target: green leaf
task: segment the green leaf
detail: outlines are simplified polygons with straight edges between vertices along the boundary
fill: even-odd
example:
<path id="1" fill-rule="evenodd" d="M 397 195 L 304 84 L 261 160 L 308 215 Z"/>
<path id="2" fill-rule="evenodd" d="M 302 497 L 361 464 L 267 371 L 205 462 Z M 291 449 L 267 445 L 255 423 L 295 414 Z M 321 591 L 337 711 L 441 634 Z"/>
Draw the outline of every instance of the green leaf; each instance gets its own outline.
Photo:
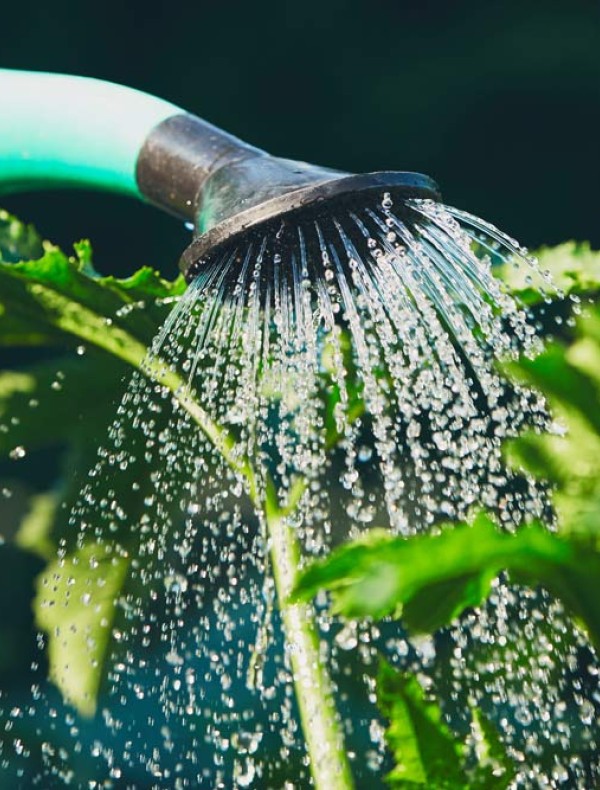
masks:
<path id="1" fill-rule="evenodd" d="M 482 790 L 506 790 L 514 778 L 516 773 L 515 766 L 509 755 L 493 723 L 478 708 L 472 708 L 472 729 L 475 740 L 475 744 L 477 759 L 477 766 L 470 777 L 469 786 L 473 788 L 482 788 Z"/>
<path id="2" fill-rule="evenodd" d="M 549 344 L 542 353 L 533 359 L 523 357 L 517 362 L 508 363 L 503 366 L 506 373 L 533 386 L 547 397 L 554 406 L 561 406 L 575 412 L 588 421 L 593 431 L 600 432 L 600 415 L 597 411 L 599 400 L 599 390 L 591 378 L 569 360 L 569 354 L 573 354 L 575 349 L 579 350 L 580 368 L 586 356 L 588 362 L 594 360 L 593 349 L 587 343 L 584 349 L 586 354 L 581 353 L 581 342 L 572 345 L 571 352 L 567 351 L 567 347 L 561 344 Z"/>
<path id="3" fill-rule="evenodd" d="M 439 536 L 426 535 L 409 539 L 392 537 L 384 530 L 373 530 L 363 538 L 338 548 L 325 559 L 314 563 L 301 573 L 294 594 L 297 598 L 308 599 L 323 587 L 334 592 L 334 609 L 348 617 L 373 617 L 377 619 L 389 615 L 403 616 L 407 626 L 418 632 L 430 631 L 450 621 L 467 606 L 478 605 L 486 596 L 495 573 L 490 569 L 481 567 L 481 558 L 496 546 L 497 537 L 501 537 L 490 519 L 480 516 L 473 527 L 448 528 Z"/>
<path id="4" fill-rule="evenodd" d="M 0 262 L 12 263 L 23 260 L 31 260 L 41 257 L 43 253 L 43 243 L 33 226 L 25 224 L 4 210 L 0 209 Z"/>
<path id="5" fill-rule="evenodd" d="M 600 310 L 596 306 L 587 311 L 584 318 L 578 320 L 575 337 L 568 343 L 554 343 L 535 359 L 522 359 L 505 367 L 511 376 L 534 386 L 546 396 L 559 430 L 551 434 L 528 432 L 506 445 L 506 456 L 510 465 L 552 485 L 553 503 L 558 517 L 557 522 L 560 533 L 587 536 L 600 546 Z"/>
<path id="6" fill-rule="evenodd" d="M 34 610 L 38 626 L 47 633 L 49 645 L 50 676 L 65 698 L 85 716 L 94 715 L 104 663 L 110 640 L 117 599 L 127 573 L 128 558 L 112 554 L 112 547 L 103 544 L 85 546 L 75 553 L 51 563 L 38 579 Z"/>
<path id="7" fill-rule="evenodd" d="M 30 551 L 48 561 L 52 560 L 56 555 L 55 545 L 51 538 L 51 529 L 55 518 L 58 505 L 58 498 L 56 494 L 45 492 L 32 496 L 29 505 L 29 510 L 22 520 L 14 541 L 22 549 Z"/>
<path id="8" fill-rule="evenodd" d="M 414 676 L 396 671 L 386 661 L 381 661 L 377 685 L 378 706 L 389 721 L 389 726 L 386 731 L 386 740 L 394 756 L 396 765 L 386 778 L 389 785 L 394 788 L 424 787 L 429 788 L 464 788 L 468 786 L 462 764 L 462 748 L 443 721 L 440 707 L 434 702 L 426 699 L 422 688 Z"/>
<path id="9" fill-rule="evenodd" d="M 173 283 L 167 283 L 151 270 L 145 267 L 124 281 L 109 277 L 98 277 L 91 266 L 89 245 L 83 243 L 76 246 L 77 258 L 67 258 L 59 249 L 48 246 L 41 260 L 10 264 L 0 263 L 0 344 L 16 345 L 64 343 L 65 341 L 90 343 L 140 370 L 176 395 L 185 388 L 184 378 L 156 359 L 151 367 L 144 366 L 148 346 L 152 341 L 159 325 L 186 287 L 182 276 Z M 255 482 L 247 460 L 238 458 L 234 449 L 234 439 L 220 426 L 214 423 L 198 403 L 189 398 L 181 398 L 180 402 L 230 465 L 246 476 L 253 491 Z"/>
<path id="10" fill-rule="evenodd" d="M 533 586 L 541 584 L 564 601 L 574 614 L 587 628 L 596 645 L 600 647 L 600 597 L 597 592 L 600 575 L 600 553 L 594 551 L 588 542 L 562 539 L 536 523 L 521 528 L 514 534 L 502 533 L 486 514 L 480 514 L 471 525 L 447 526 L 441 534 L 406 538 L 392 537 L 381 531 L 375 531 L 365 539 L 341 546 L 328 557 L 312 564 L 300 574 L 293 595 L 296 600 L 310 598 L 320 589 L 332 590 L 334 610 L 350 618 L 363 617 L 403 616 L 406 626 L 417 632 L 428 632 L 447 624 L 467 607 L 481 603 L 487 595 L 493 579 L 503 570 L 509 571 L 515 580 Z M 448 596 L 451 602 L 439 601 L 440 596 Z"/>
<path id="11" fill-rule="evenodd" d="M 431 633 L 454 620 L 461 615 L 465 608 L 478 606 L 488 595 L 492 581 L 495 575 L 492 571 L 484 572 L 466 573 L 462 576 L 458 576 L 432 583 L 419 591 L 406 601 L 402 609 L 402 619 L 407 628 L 414 632 L 422 632 Z"/>
<path id="12" fill-rule="evenodd" d="M 378 707 L 390 723 L 386 731 L 386 739 L 397 764 L 385 779 L 394 788 L 415 788 L 419 787 L 457 789 L 507 790 L 515 775 L 515 767 L 494 725 L 477 708 L 472 711 L 472 731 L 475 744 L 476 765 L 469 765 L 466 749 L 445 724 L 440 706 L 432 697 L 426 695 L 415 676 L 397 671 L 381 659 L 377 684 Z"/>
<path id="13" fill-rule="evenodd" d="M 47 244 L 42 258 L 12 264 L 0 262 L 0 345 L 50 345 L 85 342 L 93 344 L 138 367 L 160 324 L 186 287 L 182 276 L 172 283 L 167 282 L 151 269 L 144 267 L 129 278 L 99 277 L 92 267 L 89 243 L 82 242 L 75 246 L 76 257 L 69 258 L 57 248 Z"/>
<path id="14" fill-rule="evenodd" d="M 351 425 L 364 414 L 366 408 L 363 393 L 364 385 L 359 374 L 352 351 L 352 341 L 347 331 L 341 330 L 324 344 L 321 360 L 321 384 L 319 391 L 323 401 L 323 422 L 325 430 L 325 446 L 329 449 L 334 448 L 344 436 L 344 428 L 340 428 L 339 422 L 342 418 Z M 374 371 L 374 375 L 381 376 L 381 371 Z"/>
<path id="15" fill-rule="evenodd" d="M 544 247 L 535 252 L 541 271 L 548 271 L 553 282 L 565 295 L 583 295 L 600 291 L 600 251 L 593 251 L 587 242 L 568 241 L 555 247 Z M 533 305 L 542 301 L 544 297 L 543 290 L 549 290 L 541 277 L 531 276 L 531 272 L 524 267 L 514 267 L 509 263 L 495 271 L 510 287 L 511 291 L 525 303 Z"/>

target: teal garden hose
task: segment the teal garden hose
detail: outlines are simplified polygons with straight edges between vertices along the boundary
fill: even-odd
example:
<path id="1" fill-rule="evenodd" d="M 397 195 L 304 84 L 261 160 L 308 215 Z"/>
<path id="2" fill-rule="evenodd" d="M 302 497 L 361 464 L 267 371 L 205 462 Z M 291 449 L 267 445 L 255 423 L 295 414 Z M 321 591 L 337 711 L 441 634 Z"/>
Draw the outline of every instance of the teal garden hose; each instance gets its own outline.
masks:
<path id="1" fill-rule="evenodd" d="M 190 278 L 199 262 L 242 234 L 277 223 L 298 212 L 329 209 L 334 201 L 351 201 L 364 192 L 390 192 L 401 200 L 410 197 L 440 198 L 438 188 L 431 178 L 417 173 L 389 172 L 355 175 L 272 156 L 224 132 L 168 102 L 133 89 L 91 78 L 0 69 L 0 193 L 48 187 L 84 187 L 113 191 L 146 200 L 194 224 L 196 238 L 182 257 L 181 268 Z"/>
<path id="2" fill-rule="evenodd" d="M 139 152 L 152 129 L 167 118 L 182 112 L 175 105 L 138 91 L 94 79 L 54 74 L 13 71 L 0 69 L 0 102 L 2 118 L 0 125 L 0 192 L 49 187 L 92 187 L 142 197 L 136 179 L 136 164 Z"/>

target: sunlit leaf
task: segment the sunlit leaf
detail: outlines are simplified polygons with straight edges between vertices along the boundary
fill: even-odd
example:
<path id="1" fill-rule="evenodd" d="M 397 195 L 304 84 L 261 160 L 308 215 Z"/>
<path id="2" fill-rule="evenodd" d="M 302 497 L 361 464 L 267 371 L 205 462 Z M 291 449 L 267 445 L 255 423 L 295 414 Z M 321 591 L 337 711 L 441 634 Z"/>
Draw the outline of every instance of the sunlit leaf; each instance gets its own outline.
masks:
<path id="1" fill-rule="evenodd" d="M 552 498 L 557 517 L 557 528 L 563 534 L 579 534 L 594 540 L 600 546 L 600 315 L 597 307 L 593 307 L 578 321 L 575 336 L 570 343 L 554 343 L 534 360 L 524 358 L 507 366 L 507 371 L 513 376 L 534 386 L 546 396 L 555 419 L 556 430 L 552 433 L 544 434 L 528 432 L 506 445 L 506 456 L 510 465 L 552 485 Z"/>
<path id="2" fill-rule="evenodd" d="M 600 292 L 600 251 L 593 251 L 587 242 L 568 241 L 555 247 L 544 247 L 535 252 L 541 270 L 549 273 L 554 284 L 567 295 L 579 295 Z M 543 300 L 544 279 L 538 276 L 533 276 L 527 267 L 515 267 L 508 263 L 496 271 L 509 285 L 513 293 L 529 304 L 535 304 Z"/>
<path id="3" fill-rule="evenodd" d="M 95 711 L 97 695 L 103 672 L 105 655 L 109 644 L 117 600 L 128 568 L 128 560 L 112 553 L 111 547 L 105 544 L 94 544 L 86 546 L 75 553 L 51 563 L 38 580 L 34 609 L 38 626 L 47 633 L 51 678 L 60 689 L 64 697 L 84 715 L 91 716 Z"/>
<path id="4" fill-rule="evenodd" d="M 600 576 L 600 554 L 592 550 L 588 542 L 569 541 L 549 532 L 537 523 L 522 527 L 514 534 L 502 532 L 486 514 L 480 514 L 471 525 L 449 526 L 439 535 L 425 535 L 409 538 L 393 537 L 377 530 L 365 539 L 341 546 L 324 559 L 314 563 L 301 573 L 294 592 L 295 599 L 308 599 L 320 589 L 332 590 L 334 610 L 349 618 L 366 617 L 380 618 L 389 615 L 401 616 L 409 629 L 415 632 L 430 632 L 450 622 L 466 608 L 481 603 L 488 594 L 493 579 L 503 570 L 509 571 L 515 580 L 533 586 L 540 584 L 562 599 L 580 621 L 584 623 L 596 645 L 600 645 L 600 598 L 597 593 Z"/>
<path id="5" fill-rule="evenodd" d="M 577 412 L 590 423 L 590 427 L 600 433 L 600 416 L 597 412 L 599 390 L 589 376 L 574 366 L 567 357 L 567 347 L 560 344 L 551 344 L 533 360 L 523 356 L 519 361 L 505 365 L 504 370 L 512 376 L 528 383 L 544 394 L 553 404 L 562 406 Z"/>
<path id="6" fill-rule="evenodd" d="M 469 774 L 469 786 L 473 788 L 480 788 L 484 790 L 507 790 L 515 776 L 515 766 L 508 753 L 493 723 L 478 708 L 472 708 L 472 727 L 476 748 L 477 764 L 474 770 Z"/>
<path id="7" fill-rule="evenodd" d="M 295 592 L 298 598 L 308 599 L 323 587 L 334 593 L 334 609 L 348 617 L 383 617 L 387 615 L 408 616 L 405 623 L 415 631 L 430 631 L 451 620 L 466 607 L 479 604 L 489 590 L 490 583 L 498 571 L 482 565 L 482 558 L 499 549 L 497 541 L 504 539 L 490 519 L 480 515 L 475 525 L 446 530 L 440 536 L 425 535 L 408 539 L 393 537 L 383 530 L 373 530 L 363 538 L 340 547 L 323 560 L 313 563 L 300 575 Z"/>
<path id="8" fill-rule="evenodd" d="M 441 711 L 437 703 L 426 699 L 423 690 L 414 676 L 396 671 L 387 662 L 381 661 L 377 685 L 378 706 L 390 723 L 386 731 L 386 740 L 397 764 L 385 779 L 392 788 L 405 788 L 414 787 L 458 789 L 467 787 L 467 780 L 462 765 L 462 748 L 443 721 Z"/>
<path id="9" fill-rule="evenodd" d="M 53 345 L 86 341 L 106 350 L 135 365 L 176 300 L 186 290 L 182 276 L 172 283 L 163 280 L 154 270 L 144 267 L 128 278 L 100 277 L 93 268 L 89 243 L 81 242 L 75 246 L 76 257 L 68 257 L 59 249 L 47 243 L 40 258 L 16 263 L 0 262 L 0 345 Z"/>
<path id="10" fill-rule="evenodd" d="M 31 498 L 28 511 L 20 524 L 14 541 L 20 548 L 30 551 L 48 561 L 52 560 L 56 555 L 56 549 L 51 537 L 51 531 L 58 505 L 58 497 L 56 493 L 45 492 L 36 495 Z"/>

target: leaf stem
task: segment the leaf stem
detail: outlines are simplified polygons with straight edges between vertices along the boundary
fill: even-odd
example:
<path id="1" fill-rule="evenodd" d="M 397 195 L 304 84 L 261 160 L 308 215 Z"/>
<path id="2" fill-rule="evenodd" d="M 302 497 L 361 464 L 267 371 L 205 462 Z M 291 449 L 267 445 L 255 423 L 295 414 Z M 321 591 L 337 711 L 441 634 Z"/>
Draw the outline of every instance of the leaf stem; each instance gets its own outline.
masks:
<path id="1" fill-rule="evenodd" d="M 287 644 L 301 720 L 315 786 L 319 790 L 350 790 L 354 786 L 341 731 L 330 680 L 325 663 L 320 654 L 319 637 L 312 607 L 302 603 L 291 603 L 289 598 L 298 574 L 300 554 L 298 543 L 292 529 L 289 525 L 283 511 L 279 508 L 272 483 L 267 489 L 265 515 L 270 544 L 270 550 L 277 593 Z"/>

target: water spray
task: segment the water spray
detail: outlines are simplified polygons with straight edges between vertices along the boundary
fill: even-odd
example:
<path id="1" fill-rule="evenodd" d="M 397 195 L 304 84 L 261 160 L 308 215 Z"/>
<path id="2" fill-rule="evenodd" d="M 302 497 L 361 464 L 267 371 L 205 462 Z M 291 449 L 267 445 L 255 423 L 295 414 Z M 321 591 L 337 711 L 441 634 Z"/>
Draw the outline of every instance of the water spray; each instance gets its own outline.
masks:
<path id="1" fill-rule="evenodd" d="M 507 526 L 518 523 L 525 503 L 532 514 L 545 506 L 536 489 L 516 491 L 501 462 L 501 443 L 527 425 L 546 427 L 546 407 L 531 391 L 506 383 L 494 367 L 495 359 L 536 352 L 540 343 L 526 313 L 492 272 L 496 265 L 520 266 L 544 283 L 544 278 L 523 247 L 487 222 L 442 204 L 437 184 L 425 174 L 390 171 L 356 175 L 271 156 L 167 102 L 127 88 L 87 78 L 0 70 L 0 191 L 69 186 L 103 189 L 140 198 L 193 225 L 195 236 L 179 262 L 190 287 L 158 335 L 145 368 L 178 402 L 177 428 L 153 438 L 157 454 L 156 493 L 145 515 L 163 548 L 169 543 L 167 512 L 182 496 L 169 476 L 173 469 L 196 470 L 185 495 L 192 503 L 177 551 L 185 557 L 202 529 L 221 534 L 214 503 L 202 488 L 220 484 L 230 472 L 246 491 L 259 514 L 267 563 L 271 564 L 314 785 L 323 790 L 351 788 L 352 780 L 324 653 L 323 633 L 332 627 L 327 614 L 288 601 L 302 557 L 321 555 L 332 542 L 359 534 L 364 527 L 384 525 L 396 534 L 411 535 L 447 518 L 465 518 L 474 502 L 484 501 Z M 110 441 L 115 443 L 135 425 L 142 425 L 154 390 L 139 376 L 122 402 Z M 531 605 L 503 587 L 477 630 L 481 645 L 488 644 L 506 608 Z M 95 488 L 119 453 L 106 451 L 70 520 L 75 531 L 88 519 Z M 490 681 L 499 698 L 534 706 L 531 716 L 552 710 L 553 697 L 526 701 Z M 169 651 L 182 663 L 177 634 L 169 633 Z M 155 577 L 179 578 L 155 558 Z M 228 665 L 239 665 L 234 641 L 225 646 Z M 218 450 L 223 466 L 210 467 L 210 446 Z M 177 584 L 177 612 L 189 586 Z M 132 682 L 114 670 L 114 685 Z M 166 709 L 175 706 L 161 686 Z M 241 534 L 241 515 L 236 509 L 233 519 Z M 452 637 L 459 646 L 464 636 L 457 630 Z M 476 665 L 456 672 L 477 674 Z M 184 397 L 185 385 L 199 400 Z M 337 524 L 351 525 L 340 535 Z"/>

